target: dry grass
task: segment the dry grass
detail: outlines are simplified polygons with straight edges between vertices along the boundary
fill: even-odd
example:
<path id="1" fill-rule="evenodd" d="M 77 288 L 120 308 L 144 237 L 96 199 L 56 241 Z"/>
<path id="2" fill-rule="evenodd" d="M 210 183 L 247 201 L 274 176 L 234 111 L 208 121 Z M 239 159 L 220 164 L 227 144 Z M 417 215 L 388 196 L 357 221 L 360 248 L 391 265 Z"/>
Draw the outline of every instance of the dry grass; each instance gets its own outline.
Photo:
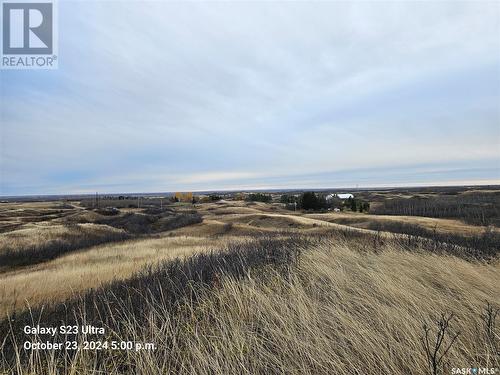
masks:
<path id="1" fill-rule="evenodd" d="M 83 237 L 104 237 L 112 233 L 122 232 L 109 226 L 94 224 L 82 224 L 69 226 L 49 224 L 33 224 L 26 228 L 15 230 L 0 234 L 0 254 L 9 251 L 22 251 L 22 249 L 33 247 L 42 247 L 49 243 L 63 239 L 67 239 L 67 241 L 74 241 Z"/>
<path id="2" fill-rule="evenodd" d="M 123 240 L 129 238 L 129 235 L 122 230 L 113 228 L 105 225 L 89 224 L 82 224 L 67 226 L 63 225 L 45 224 L 32 224 L 28 228 L 20 229 L 0 234 L 0 271 L 17 267 L 43 262 L 57 257 L 68 252 L 103 243 Z"/>
<path id="3" fill-rule="evenodd" d="M 77 208 L 69 204 L 65 204 L 57 202 L 26 202 L 22 203 L 12 202 L 10 203 L 0 203 L 0 232 L 12 230 L 17 228 L 21 228 L 27 224 L 32 223 L 59 219 L 78 211 Z"/>
<path id="4" fill-rule="evenodd" d="M 220 282 L 194 290 L 198 298 L 181 301 L 176 310 L 155 300 L 144 306 L 146 322 L 134 320 L 134 315 L 124 311 L 117 312 L 115 319 L 128 320 L 118 331 L 108 332 L 111 337 L 156 342 L 158 349 L 153 352 L 101 352 L 98 357 L 95 352 L 81 352 L 69 362 L 56 364 L 51 358 L 39 359 L 30 366 L 19 369 L 18 373 L 39 373 L 54 374 L 62 368 L 71 374 L 88 374 L 98 370 L 113 374 L 132 372 L 146 374 L 171 373 L 196 374 L 390 374 L 429 373 L 427 358 L 422 344 L 423 324 L 435 320 L 443 313 L 455 313 L 448 335 L 459 332 L 458 338 L 447 354 L 439 373 L 451 373 L 451 367 L 468 367 L 475 363 L 485 368 L 499 366 L 498 359 L 486 337 L 484 324 L 481 315 L 488 301 L 498 306 L 500 302 L 500 279 L 499 264 L 472 263 L 450 256 L 440 256 L 424 252 L 403 252 L 396 248 L 371 248 L 364 242 L 327 240 L 315 245 L 304 252 L 298 264 L 287 273 L 277 272 L 271 265 L 259 270 L 249 270 L 245 278 L 221 277 Z"/>
<path id="5" fill-rule="evenodd" d="M 145 266 L 157 262 L 191 255 L 197 252 L 207 251 L 214 246 L 223 244 L 222 239 L 214 239 L 210 240 L 194 237 L 164 237 L 160 238 L 132 240 L 117 244 L 100 245 L 86 251 L 74 253 L 61 257 L 49 262 L 18 271 L 9 272 L 0 274 L 0 318 L 11 312 L 22 310 L 27 306 L 36 307 L 46 303 L 56 303 L 62 301 L 75 293 L 98 287 L 111 281 L 125 279 Z"/>
<path id="6" fill-rule="evenodd" d="M 228 242 L 246 238 L 267 235 L 284 231 L 293 234 L 328 235 L 333 230 L 350 227 L 329 222 L 338 218 L 371 219 L 372 215 L 334 213 L 299 216 L 285 210 L 287 214 L 270 212 L 269 205 L 259 203 L 246 207 L 244 202 L 232 202 L 227 204 L 218 204 L 212 203 L 199 205 L 200 211 L 205 213 L 204 222 L 177 229 L 160 238 L 144 238 L 123 242 L 100 245 L 82 250 L 77 244 L 81 241 L 88 242 L 89 238 L 94 238 L 97 242 L 120 230 L 105 225 L 91 224 L 66 225 L 56 224 L 59 220 L 43 223 L 32 223 L 18 230 L 0 234 L 0 255 L 8 249 L 12 251 L 33 248 L 41 248 L 54 242 L 63 242 L 74 243 L 75 253 L 67 254 L 40 264 L 16 270 L 0 273 L 0 317 L 10 312 L 22 310 L 28 305 L 35 307 L 47 302 L 56 303 L 76 293 L 100 286 L 114 280 L 124 280 L 142 267 L 164 260 L 187 256 L 191 254 L 223 246 Z M 411 218 L 421 222 L 427 218 Z M 371 233 L 371 231 L 359 228 L 361 232 Z M 429 219 L 433 221 L 446 221 L 443 219 Z M 80 211 L 79 216 L 88 212 Z M 44 204 L 43 209 L 51 209 Z M 25 204 L 22 209 L 29 209 Z"/>
<path id="7" fill-rule="evenodd" d="M 471 363 L 479 363 L 485 367 L 498 366 L 493 352 L 488 349 L 480 316 L 487 300 L 500 305 L 500 275 L 498 266 L 472 264 L 456 258 L 439 256 L 424 253 L 412 254 L 389 249 L 377 255 L 373 252 L 363 253 L 353 250 L 347 243 L 339 244 L 326 243 L 305 254 L 299 270 L 288 279 L 275 275 L 264 282 L 254 279 L 241 282 L 226 280 L 220 289 L 211 293 L 207 300 L 191 312 L 198 318 L 194 335 L 185 334 L 186 346 L 190 350 L 173 354 L 179 362 L 175 367 L 188 369 L 186 373 L 201 373 L 205 371 L 218 374 L 265 373 L 310 374 L 376 374 L 381 373 L 394 374 L 427 373 L 427 360 L 421 345 L 422 325 L 424 321 L 430 321 L 445 312 L 454 312 L 457 318 L 452 323 L 452 330 L 461 334 L 446 358 L 450 364 L 444 373 L 449 373 L 449 367 L 469 367 Z M 154 373 L 157 369 L 148 367 L 147 372 Z"/>

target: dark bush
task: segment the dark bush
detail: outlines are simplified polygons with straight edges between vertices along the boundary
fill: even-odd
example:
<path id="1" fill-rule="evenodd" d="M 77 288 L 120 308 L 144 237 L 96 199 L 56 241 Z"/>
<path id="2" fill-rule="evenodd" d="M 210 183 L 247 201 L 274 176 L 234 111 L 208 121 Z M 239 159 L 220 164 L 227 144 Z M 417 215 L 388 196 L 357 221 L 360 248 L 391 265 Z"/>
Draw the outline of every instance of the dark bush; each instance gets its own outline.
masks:
<path id="1" fill-rule="evenodd" d="M 116 208 L 112 207 L 107 207 L 105 208 L 97 209 L 95 212 L 105 216 L 112 216 L 117 215 L 121 212 Z"/>
<path id="2" fill-rule="evenodd" d="M 172 214 L 172 211 L 166 211 L 158 215 L 151 215 L 140 213 L 128 213 L 119 217 L 107 218 L 106 217 L 96 222 L 125 230 L 129 233 L 139 235 L 171 230 L 188 225 L 202 222 L 202 216 L 196 212 L 190 213 L 184 213 Z"/>

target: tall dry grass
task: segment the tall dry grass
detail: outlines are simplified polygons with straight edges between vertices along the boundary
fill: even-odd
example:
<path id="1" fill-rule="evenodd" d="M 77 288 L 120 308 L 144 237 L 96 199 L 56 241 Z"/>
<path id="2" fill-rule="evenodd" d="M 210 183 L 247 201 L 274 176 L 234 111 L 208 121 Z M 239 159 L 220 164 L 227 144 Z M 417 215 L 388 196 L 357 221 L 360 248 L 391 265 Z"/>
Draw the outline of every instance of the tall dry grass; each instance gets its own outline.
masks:
<path id="1" fill-rule="evenodd" d="M 454 313 L 439 353 L 442 354 L 454 335 L 459 335 L 438 367 L 439 373 L 450 373 L 452 367 L 498 367 L 498 326 L 486 327 L 483 317 L 487 301 L 496 306 L 500 305 L 500 275 L 498 263 L 471 262 L 451 256 L 434 254 L 418 250 L 404 251 L 391 244 L 377 246 L 374 241 L 329 239 L 317 243 L 303 242 L 296 251 L 288 251 L 283 242 L 277 242 L 274 248 L 257 243 L 252 244 L 257 255 L 241 254 L 199 259 L 180 264 L 174 273 L 158 269 L 150 292 L 143 282 L 140 292 L 141 310 L 127 309 L 131 304 L 123 298 L 118 306 L 111 302 L 114 296 L 104 292 L 109 313 L 105 318 L 108 329 L 108 338 L 154 342 L 158 349 L 154 351 L 101 352 L 85 351 L 63 358 L 42 353 L 33 354 L 28 362 L 19 361 L 13 369 L 20 374 L 55 373 L 89 374 L 99 371 L 112 374 L 138 373 L 147 374 L 170 373 L 193 374 L 424 374 L 432 372 L 423 344 L 424 324 L 429 324 L 431 342 L 437 333 L 435 321 L 444 313 Z M 168 302 L 172 292 L 164 278 L 185 273 L 185 277 L 176 284 L 182 292 L 174 304 Z M 299 258 L 292 256 L 284 263 L 287 254 L 301 254 Z M 255 263 L 248 259 L 267 260 Z"/>
<path id="2" fill-rule="evenodd" d="M 27 228 L 20 229 L 0 234 L 0 271 L 3 271 L 23 266 L 31 265 L 47 261 L 58 257 L 66 253 L 104 243 L 111 242 L 122 241 L 131 237 L 129 234 L 122 230 L 103 225 L 86 223 L 87 224 L 59 225 L 38 225 Z"/>
<path id="3" fill-rule="evenodd" d="M 24 310 L 29 306 L 32 308 L 59 303 L 75 294 L 81 293 L 92 288 L 98 288 L 111 282 L 128 278 L 148 265 L 177 258 L 190 256 L 199 252 L 205 252 L 216 246 L 222 246 L 228 239 L 206 239 L 194 237 L 162 237 L 158 238 L 146 238 L 116 243 L 110 243 L 97 246 L 81 251 L 66 254 L 49 262 L 35 265 L 27 269 L 0 273 L 0 318 Z"/>

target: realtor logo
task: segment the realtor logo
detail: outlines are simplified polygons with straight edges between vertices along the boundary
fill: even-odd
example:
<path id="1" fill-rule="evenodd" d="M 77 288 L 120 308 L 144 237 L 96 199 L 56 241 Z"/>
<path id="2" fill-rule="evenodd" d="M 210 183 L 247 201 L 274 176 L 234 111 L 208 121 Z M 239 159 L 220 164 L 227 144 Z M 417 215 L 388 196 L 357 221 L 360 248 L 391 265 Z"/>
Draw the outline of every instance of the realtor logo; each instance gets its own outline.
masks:
<path id="1" fill-rule="evenodd" d="M 25 3 L 10 1 L 4 1 L 2 4 L 2 68 L 7 69 L 52 69 L 57 67 L 57 56 L 56 52 L 57 46 L 55 38 L 55 7 L 53 2 L 44 1 Z"/>

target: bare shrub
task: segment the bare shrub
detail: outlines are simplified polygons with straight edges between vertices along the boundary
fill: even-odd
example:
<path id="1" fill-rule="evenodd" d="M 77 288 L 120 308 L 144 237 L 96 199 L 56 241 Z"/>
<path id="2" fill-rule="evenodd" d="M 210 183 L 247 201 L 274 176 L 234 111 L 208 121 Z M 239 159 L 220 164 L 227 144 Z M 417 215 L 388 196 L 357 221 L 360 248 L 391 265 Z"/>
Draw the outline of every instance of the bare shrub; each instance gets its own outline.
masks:
<path id="1" fill-rule="evenodd" d="M 448 315 L 442 314 L 440 318 L 436 323 L 436 329 L 434 334 L 431 328 L 425 323 L 423 327 L 424 333 L 422 341 L 429 367 L 430 374 L 437 375 L 441 373 L 441 368 L 443 360 L 444 359 L 459 335 L 459 332 L 451 335 L 449 331 L 450 327 L 450 323 L 453 318 L 453 314 Z M 445 344 L 445 337 L 450 336 L 447 344 Z"/>
<path id="2" fill-rule="evenodd" d="M 498 314 L 500 310 L 499 308 L 494 308 L 488 301 L 483 314 L 482 315 L 482 319 L 484 324 L 485 334 L 488 343 L 490 347 L 490 351 L 496 355 L 500 354 L 498 353 L 497 344 L 498 336 L 496 324 L 496 319 Z"/>
<path id="3" fill-rule="evenodd" d="M 222 232 L 223 233 L 225 233 L 223 234 L 230 232 L 233 227 L 233 223 L 226 223 L 223 225 Z"/>
<path id="4" fill-rule="evenodd" d="M 386 231 L 394 233 L 403 234 L 404 238 L 401 242 L 407 241 L 407 247 L 412 248 L 419 245 L 431 250 L 449 253 L 458 256 L 468 258 L 489 260 L 495 258 L 500 251 L 500 233 L 487 228 L 484 232 L 478 235 L 462 235 L 458 233 L 440 233 L 435 230 L 429 230 L 418 225 L 401 222 L 391 221 L 375 221 L 369 223 L 368 228 L 372 230 L 381 231 Z"/>
<path id="5" fill-rule="evenodd" d="M 123 229 L 132 234 L 137 234 L 135 235 L 154 233 L 176 229 L 185 226 L 202 222 L 202 216 L 196 212 L 180 213 L 173 213 L 170 211 L 166 211 L 161 214 L 155 215 L 140 213 L 128 213 L 122 216 L 116 217 L 107 217 L 96 221 L 101 224 L 105 224 L 116 228 Z"/>

